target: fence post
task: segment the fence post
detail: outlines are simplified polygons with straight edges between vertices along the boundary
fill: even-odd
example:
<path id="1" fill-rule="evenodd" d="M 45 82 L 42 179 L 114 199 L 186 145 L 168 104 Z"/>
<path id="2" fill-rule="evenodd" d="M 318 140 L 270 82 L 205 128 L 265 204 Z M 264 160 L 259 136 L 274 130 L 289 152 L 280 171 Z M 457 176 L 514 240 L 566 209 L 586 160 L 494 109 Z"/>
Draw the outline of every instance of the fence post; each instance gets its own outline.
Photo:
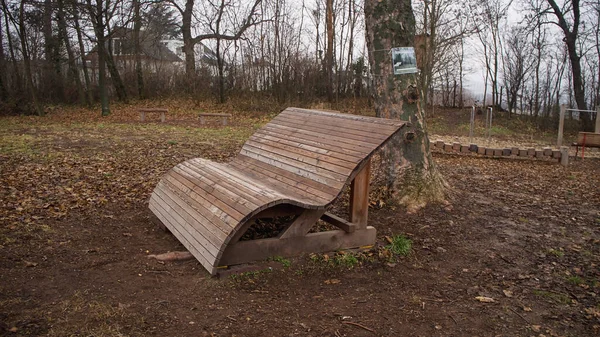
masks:
<path id="1" fill-rule="evenodd" d="M 564 166 L 568 166 L 569 158 L 569 147 L 563 146 L 560 147 L 561 157 L 561 165 Z"/>
<path id="2" fill-rule="evenodd" d="M 600 133 L 600 105 L 596 107 L 596 128 L 594 130 L 595 133 Z"/>
<path id="3" fill-rule="evenodd" d="M 470 131 L 469 135 L 470 139 L 470 144 L 474 143 L 473 142 L 473 131 L 474 125 L 475 109 L 475 105 L 473 105 L 472 108 L 471 112 L 470 127 Z"/>
<path id="4" fill-rule="evenodd" d="M 562 145 L 563 137 L 564 121 L 566 109 L 566 104 L 560 105 L 559 125 L 558 132 L 557 147 L 561 147 Z"/>

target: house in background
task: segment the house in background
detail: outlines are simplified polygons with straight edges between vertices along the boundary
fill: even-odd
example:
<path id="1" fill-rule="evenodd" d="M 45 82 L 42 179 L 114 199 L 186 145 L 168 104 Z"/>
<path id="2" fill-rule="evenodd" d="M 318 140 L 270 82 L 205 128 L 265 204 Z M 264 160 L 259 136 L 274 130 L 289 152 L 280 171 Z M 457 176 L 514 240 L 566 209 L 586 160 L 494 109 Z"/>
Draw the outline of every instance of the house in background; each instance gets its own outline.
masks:
<path id="1" fill-rule="evenodd" d="M 182 39 L 163 39 L 145 31 L 140 30 L 140 56 L 143 70 L 146 72 L 164 75 L 173 74 L 184 71 L 185 67 L 185 55 L 183 49 L 184 44 Z M 121 74 L 126 74 L 135 70 L 135 59 L 134 36 L 133 29 L 127 28 L 118 28 L 112 31 L 107 41 L 107 50 L 112 54 L 115 65 Z M 199 69 L 204 67 L 213 69 L 216 64 L 217 56 L 212 50 L 202 43 L 198 43 L 195 48 L 196 67 Z M 85 57 L 88 66 L 92 71 L 94 76 L 98 67 L 98 62 L 97 45 Z"/>

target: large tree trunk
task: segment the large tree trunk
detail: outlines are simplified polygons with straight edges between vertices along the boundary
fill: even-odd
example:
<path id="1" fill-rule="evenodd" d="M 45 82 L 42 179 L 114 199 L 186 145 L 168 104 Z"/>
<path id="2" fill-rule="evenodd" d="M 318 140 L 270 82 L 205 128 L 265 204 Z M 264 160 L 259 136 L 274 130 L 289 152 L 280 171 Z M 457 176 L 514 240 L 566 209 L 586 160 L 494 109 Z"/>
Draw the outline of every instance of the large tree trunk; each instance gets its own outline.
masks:
<path id="1" fill-rule="evenodd" d="M 194 48 L 195 44 L 193 40 L 192 33 L 192 26 L 191 28 L 193 12 L 194 0 L 187 0 L 186 2 L 184 11 L 182 13 L 182 35 L 184 44 L 185 62 L 186 76 L 187 74 L 188 79 L 195 79 L 195 59 Z"/>
<path id="2" fill-rule="evenodd" d="M 375 97 L 375 108 L 378 117 L 396 118 L 410 122 L 413 130 L 404 136 L 393 139 L 383 152 L 384 166 L 388 188 L 393 198 L 407 207 L 409 212 L 413 212 L 431 202 L 445 202 L 446 184 L 436 167 L 431 155 L 421 101 L 421 96 L 416 84 L 416 74 L 394 75 L 389 50 L 394 47 L 414 46 L 415 23 L 410 0 L 365 0 L 366 37 L 368 48 L 371 52 L 369 59 L 371 67 Z"/>

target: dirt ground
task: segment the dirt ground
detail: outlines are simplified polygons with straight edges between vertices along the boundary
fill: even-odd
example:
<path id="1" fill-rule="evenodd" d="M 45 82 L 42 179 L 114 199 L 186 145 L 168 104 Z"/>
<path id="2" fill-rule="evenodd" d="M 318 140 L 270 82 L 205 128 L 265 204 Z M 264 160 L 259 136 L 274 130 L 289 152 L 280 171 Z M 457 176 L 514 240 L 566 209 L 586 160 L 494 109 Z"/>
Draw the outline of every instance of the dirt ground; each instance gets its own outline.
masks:
<path id="1" fill-rule="evenodd" d="M 385 236 L 405 235 L 413 241 L 411 255 L 394 259 L 377 257 L 377 250 L 360 254 L 358 266 L 331 265 L 323 255 L 293 258 L 274 269 L 214 279 L 195 261 L 159 263 L 146 255 L 183 249 L 174 237 L 157 229 L 148 217 L 147 200 L 154 185 L 165 171 L 182 160 L 199 156 L 221 161 L 233 155 L 262 120 L 246 120 L 225 128 L 215 126 L 199 128 L 179 124 L 99 122 L 79 122 L 21 117 L 0 119 L 0 336 L 505 336 L 600 336 L 600 160 L 594 159 L 578 160 L 565 168 L 550 160 L 492 159 L 466 155 L 434 153 L 435 160 L 450 186 L 450 207 L 431 205 L 414 215 L 392 206 L 370 209 L 370 224 L 377 227 L 379 246 L 386 245 Z"/>

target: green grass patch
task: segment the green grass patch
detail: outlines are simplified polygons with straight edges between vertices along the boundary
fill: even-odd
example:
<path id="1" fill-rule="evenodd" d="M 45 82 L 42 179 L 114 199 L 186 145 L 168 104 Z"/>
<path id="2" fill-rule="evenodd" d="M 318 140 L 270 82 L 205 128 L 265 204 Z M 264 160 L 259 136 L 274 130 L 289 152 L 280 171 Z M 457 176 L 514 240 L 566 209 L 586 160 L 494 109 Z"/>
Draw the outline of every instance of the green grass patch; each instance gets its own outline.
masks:
<path id="1" fill-rule="evenodd" d="M 402 235 L 397 235 L 391 238 L 391 242 L 386 248 L 390 250 L 393 254 L 402 256 L 406 256 L 411 253 L 412 247 L 412 241 L 404 236 Z"/>
<path id="2" fill-rule="evenodd" d="M 340 266 L 346 268 L 351 269 L 358 265 L 360 263 L 359 262 L 358 258 L 354 255 L 350 253 L 344 252 L 345 253 L 340 253 L 335 255 L 332 261 L 336 266 Z"/>
<path id="3" fill-rule="evenodd" d="M 556 292 L 552 292 L 543 290 L 535 289 L 537 290 L 533 290 L 533 294 L 539 297 L 541 297 L 558 303 L 565 304 L 570 304 L 571 302 L 571 298 L 566 294 Z"/>
<path id="4" fill-rule="evenodd" d="M 276 256 L 272 258 L 274 260 L 272 261 L 278 262 L 282 264 L 284 268 L 289 268 L 291 265 L 291 261 L 280 256 Z"/>
<path id="5" fill-rule="evenodd" d="M 564 251 L 561 249 L 552 249 L 548 250 L 548 255 L 553 255 L 551 256 L 559 257 L 559 258 L 564 256 Z"/>
<path id="6" fill-rule="evenodd" d="M 578 276 L 574 275 L 567 277 L 567 282 L 571 283 L 572 284 L 577 285 L 584 284 L 585 282 L 585 280 Z"/>

